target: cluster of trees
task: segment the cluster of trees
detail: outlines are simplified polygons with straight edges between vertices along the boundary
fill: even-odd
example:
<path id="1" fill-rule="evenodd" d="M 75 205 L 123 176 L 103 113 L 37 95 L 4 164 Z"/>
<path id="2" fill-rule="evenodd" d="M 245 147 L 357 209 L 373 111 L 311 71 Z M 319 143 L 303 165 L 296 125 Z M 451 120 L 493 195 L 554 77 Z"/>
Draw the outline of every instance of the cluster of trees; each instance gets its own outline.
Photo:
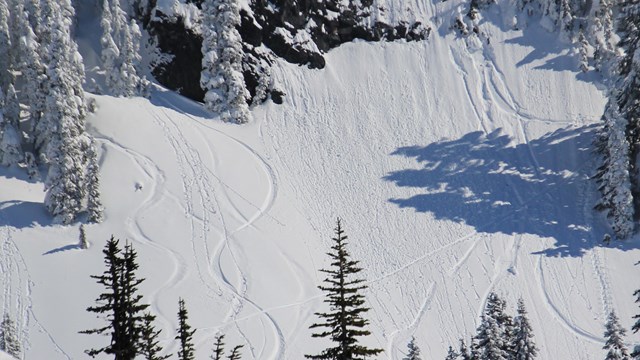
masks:
<path id="1" fill-rule="evenodd" d="M 142 34 L 138 25 L 134 19 L 129 17 L 122 7 L 120 0 L 103 0 L 101 24 L 103 32 L 101 39 L 102 51 L 101 55 L 105 77 L 105 83 L 112 95 L 125 97 L 140 96 L 148 96 L 149 83 L 145 77 L 141 75 L 140 63 L 141 57 L 139 52 Z"/>
<path id="2" fill-rule="evenodd" d="M 640 1 L 624 1 L 617 4 L 619 16 L 617 21 L 620 40 L 618 44 L 620 55 L 614 58 L 609 98 L 602 118 L 604 123 L 596 143 L 598 152 L 602 155 L 602 163 L 596 175 L 601 195 L 597 208 L 606 211 L 614 232 L 619 239 L 627 238 L 634 233 L 636 220 L 640 209 L 640 175 L 638 167 L 640 147 L 640 58 L 637 53 L 640 42 Z"/>
<path id="3" fill-rule="evenodd" d="M 250 96 L 245 85 L 242 68 L 243 50 L 242 40 L 237 29 L 240 25 L 239 4 L 234 0 L 205 0 L 202 4 L 202 20 L 203 34 L 202 51 L 203 57 L 200 84 L 205 93 L 205 106 L 208 110 L 218 113 L 222 120 L 239 123 L 245 123 L 249 121 L 249 115 L 248 100 Z"/>
<path id="4" fill-rule="evenodd" d="M 102 354 L 113 355 L 115 360 L 133 360 L 137 356 L 141 356 L 147 360 L 162 360 L 168 358 L 172 355 L 162 355 L 163 349 L 159 342 L 159 335 L 162 330 L 157 330 L 153 324 L 156 317 L 148 309 L 149 305 L 142 302 L 143 297 L 139 292 L 139 286 L 145 279 L 136 277 L 136 272 L 139 267 L 137 260 L 137 253 L 129 242 L 121 248 L 118 240 L 112 237 L 107 242 L 103 251 L 106 270 L 100 275 L 90 276 L 106 289 L 96 300 L 97 305 L 89 307 L 87 311 L 95 313 L 105 320 L 106 324 L 98 328 L 80 331 L 84 334 L 93 334 L 104 335 L 109 338 L 109 343 L 101 348 L 85 350 L 87 354 L 92 357 Z M 178 360 L 195 360 L 193 337 L 195 331 L 188 323 L 188 313 L 184 300 L 180 298 L 178 302 L 178 326 L 176 339 L 179 343 Z M 220 335 L 216 338 L 212 359 L 217 360 L 222 360 L 224 355 L 224 335 Z M 236 346 L 226 359 L 233 360 L 239 360 L 241 356 L 240 350 L 242 346 Z"/>
<path id="5" fill-rule="evenodd" d="M 168 359 L 172 355 L 161 355 L 163 349 L 159 344 L 158 337 L 161 331 L 154 328 L 155 316 L 148 311 L 149 305 L 142 302 L 138 287 L 145 279 L 138 278 L 135 274 L 138 268 L 137 253 L 128 242 L 122 249 L 118 241 L 112 237 L 107 242 L 103 251 L 106 270 L 100 275 L 90 276 L 106 289 L 96 300 L 97 305 L 87 308 L 87 311 L 95 313 L 107 322 L 103 327 L 82 331 L 80 333 L 106 335 L 110 338 L 109 344 L 101 348 L 86 350 L 87 354 L 93 357 L 101 353 L 114 355 L 116 360 L 129 360 L 141 355 L 148 360 Z M 322 286 L 317 287 L 324 292 L 329 311 L 315 313 L 322 320 L 311 325 L 310 329 L 320 329 L 312 337 L 327 338 L 333 343 L 318 354 L 305 355 L 307 359 L 328 360 L 361 360 L 374 357 L 382 353 L 382 349 L 366 347 L 359 339 L 370 334 L 364 314 L 368 311 L 362 291 L 367 288 L 359 274 L 363 269 L 358 266 L 359 262 L 352 259 L 347 248 L 347 238 L 340 219 L 338 219 L 329 255 L 331 267 L 319 270 L 327 275 Z M 523 299 L 518 300 L 515 317 L 508 314 L 506 301 L 493 292 L 488 297 L 477 331 L 468 344 L 461 338 L 457 347 L 450 346 L 445 360 L 534 360 L 539 353 Z M 615 312 L 610 312 L 605 327 L 605 339 L 606 360 L 640 360 L 640 348 L 630 354 L 624 342 L 625 330 L 620 324 Z M 178 299 L 178 326 L 176 339 L 179 343 L 178 358 L 182 360 L 194 360 L 195 350 L 192 338 L 195 332 L 188 322 L 188 314 L 184 300 Z M 15 337 L 15 324 L 6 316 L 0 327 L 0 349 L 13 354 L 20 354 L 20 344 Z M 236 345 L 225 359 L 224 350 L 224 334 L 219 334 L 214 341 L 211 358 L 215 360 L 240 360 L 242 345 Z M 414 337 L 408 344 L 408 351 L 404 360 L 421 360 L 421 352 Z M 632 331 L 640 331 L 640 315 L 636 315 Z M 640 289 L 634 292 L 636 302 L 640 304 Z M 87 244 L 86 235 L 81 231 L 81 244 Z"/>
<path id="6" fill-rule="evenodd" d="M 0 107 L 0 163 L 4 165 L 21 165 L 27 168 L 30 176 L 37 176 L 39 165 L 47 168 L 45 183 L 46 196 L 45 205 L 57 222 L 70 223 L 82 211 L 90 207 L 91 221 L 100 221 L 102 211 L 98 192 L 86 191 L 93 186 L 97 191 L 97 162 L 94 142 L 85 130 L 85 118 L 87 111 L 82 84 L 84 80 L 84 67 L 71 33 L 74 16 L 74 9 L 69 0 L 2 0 L 0 4 Z"/>

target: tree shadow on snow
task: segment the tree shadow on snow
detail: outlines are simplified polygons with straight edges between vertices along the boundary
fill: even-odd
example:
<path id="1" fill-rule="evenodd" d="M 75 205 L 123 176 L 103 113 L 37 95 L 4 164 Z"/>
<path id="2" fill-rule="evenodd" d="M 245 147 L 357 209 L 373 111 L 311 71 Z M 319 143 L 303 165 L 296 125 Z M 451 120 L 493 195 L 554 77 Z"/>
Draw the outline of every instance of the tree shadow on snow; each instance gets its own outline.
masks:
<path id="1" fill-rule="evenodd" d="M 591 224 L 600 217 L 594 216 L 592 191 L 595 187 L 589 186 L 590 176 L 594 170 L 591 146 L 596 126 L 560 129 L 524 144 L 513 145 L 510 137 L 497 130 L 489 134 L 478 131 L 470 133 L 457 140 L 444 140 L 424 146 L 401 147 L 391 154 L 414 159 L 422 168 L 400 170 L 389 173 L 383 179 L 402 187 L 421 189 L 421 193 L 407 198 L 393 198 L 388 200 L 402 208 L 414 208 L 417 212 L 430 213 L 438 219 L 449 220 L 473 226 L 478 232 L 513 234 L 531 234 L 555 239 L 555 246 L 535 253 L 551 256 L 581 256 L 587 250 L 599 245 L 603 235 L 602 227 Z"/>
<path id="2" fill-rule="evenodd" d="M 36 226 L 48 226 L 52 225 L 52 218 L 46 210 L 43 204 L 38 202 L 21 201 L 13 200 L 11 201 L 0 202 L 0 226 L 7 225 L 20 229 Z"/>

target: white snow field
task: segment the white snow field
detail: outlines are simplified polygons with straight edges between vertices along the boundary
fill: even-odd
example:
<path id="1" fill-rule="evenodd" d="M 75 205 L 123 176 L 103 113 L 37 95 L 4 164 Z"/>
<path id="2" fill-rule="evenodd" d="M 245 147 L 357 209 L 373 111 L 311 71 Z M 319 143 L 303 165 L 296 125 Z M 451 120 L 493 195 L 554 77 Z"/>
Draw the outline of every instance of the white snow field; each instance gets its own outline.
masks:
<path id="1" fill-rule="evenodd" d="M 632 295 L 638 284 L 638 237 L 603 248 L 601 240 L 607 229 L 602 215 L 592 210 L 596 196 L 596 185 L 589 179 L 596 167 L 591 144 L 605 100 L 591 73 L 579 74 L 566 44 L 534 24 L 524 30 L 510 30 L 501 3 L 482 24 L 483 38 L 459 38 L 449 28 L 458 2 L 388 2 L 388 20 L 415 17 L 435 27 L 429 41 L 414 43 L 349 43 L 327 54 L 327 68 L 318 71 L 278 62 L 274 69 L 275 82 L 286 92 L 284 105 L 267 104 L 254 108 L 252 123 L 241 126 L 222 123 L 198 104 L 157 87 L 150 100 L 94 96 L 100 108 L 87 120 L 101 150 L 101 188 L 107 212 L 104 224 L 86 226 L 91 248 L 82 251 L 78 246 L 78 226 L 53 225 L 42 204 L 44 196 L 42 182 L 28 181 L 22 169 L 0 169 L 0 303 L 17 321 L 25 359 L 85 359 L 84 349 L 107 345 L 109 338 L 77 333 L 105 323 L 87 311 L 103 289 L 89 276 L 103 273 L 102 248 L 110 235 L 133 244 L 139 255 L 139 276 L 146 278 L 140 290 L 156 315 L 165 351 L 175 353 L 178 297 L 185 298 L 199 359 L 209 358 L 216 333 L 224 332 L 229 347 L 244 343 L 243 359 L 300 359 L 329 345 L 328 340 L 311 338 L 314 312 L 325 310 L 320 285 L 337 216 L 343 219 L 352 255 L 365 269 L 371 335 L 363 342 L 385 350 L 379 359 L 401 359 L 413 335 L 427 359 L 444 359 L 448 346 L 473 336 L 488 293 L 494 291 L 506 298 L 512 314 L 519 296 L 526 302 L 540 352 L 539 359 L 599 359 L 605 356 L 603 333 L 606 314 L 614 308 L 628 329 L 638 309 Z M 629 345 L 640 341 L 637 334 L 628 334 Z"/>

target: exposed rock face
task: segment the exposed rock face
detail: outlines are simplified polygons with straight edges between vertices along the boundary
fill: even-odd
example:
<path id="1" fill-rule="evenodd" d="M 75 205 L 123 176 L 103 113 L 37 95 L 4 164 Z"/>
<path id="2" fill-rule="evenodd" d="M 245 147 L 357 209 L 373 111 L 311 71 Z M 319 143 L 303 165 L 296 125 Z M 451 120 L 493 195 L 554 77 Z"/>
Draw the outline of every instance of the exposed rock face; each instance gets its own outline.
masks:
<path id="1" fill-rule="evenodd" d="M 373 0 L 350 1 L 347 7 L 339 0 L 251 0 L 251 9 L 242 10 L 240 32 L 245 53 L 243 64 L 245 82 L 254 102 L 260 102 L 269 97 L 279 104 L 283 94 L 275 89 L 269 78 L 269 69 L 275 55 L 289 62 L 319 69 L 325 66 L 323 53 L 344 43 L 357 39 L 369 41 L 391 41 L 402 39 L 409 41 L 425 40 L 432 29 L 418 22 L 391 25 L 378 21 L 375 14 L 385 10 L 374 7 Z M 173 8 L 167 10 L 158 5 L 158 0 L 147 0 L 136 6 L 139 18 L 151 36 L 156 39 L 156 46 L 162 55 L 153 65 L 152 73 L 163 85 L 197 101 L 202 101 L 204 93 L 199 84 L 202 57 L 199 10 L 203 0 L 177 0 Z"/>

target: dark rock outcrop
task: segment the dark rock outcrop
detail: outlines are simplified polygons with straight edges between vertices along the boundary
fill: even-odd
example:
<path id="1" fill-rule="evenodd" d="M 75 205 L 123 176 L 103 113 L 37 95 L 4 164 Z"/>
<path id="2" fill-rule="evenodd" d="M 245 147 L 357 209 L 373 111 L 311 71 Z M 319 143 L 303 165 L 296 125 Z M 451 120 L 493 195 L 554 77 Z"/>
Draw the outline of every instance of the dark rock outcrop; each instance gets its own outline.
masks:
<path id="1" fill-rule="evenodd" d="M 245 82 L 254 102 L 263 100 L 270 96 L 276 102 L 281 102 L 284 94 L 277 91 L 269 84 L 266 92 L 256 88 L 265 86 L 269 68 L 275 56 L 292 63 L 320 69 L 326 65 L 323 53 L 344 43 L 359 39 L 370 41 L 392 41 L 396 40 L 417 41 L 426 39 L 432 30 L 419 22 L 410 23 L 404 22 L 393 25 L 374 20 L 373 11 L 385 11 L 373 8 L 372 0 L 362 0 L 359 5 L 342 6 L 340 0 L 251 0 L 251 12 L 242 9 L 240 31 L 245 53 L 243 64 Z M 154 63 L 152 71 L 158 81 L 169 88 L 195 100 L 202 101 L 204 93 L 199 84 L 202 57 L 201 50 L 202 39 L 198 31 L 185 25 L 185 19 L 176 15 L 170 17 L 156 9 L 156 0 L 147 0 L 144 6 L 137 6 L 138 16 L 145 28 L 155 40 L 157 48 L 161 53 L 160 60 Z M 203 0 L 187 0 L 187 4 L 193 4 L 199 9 Z M 253 99 L 256 95 L 263 98 Z"/>

